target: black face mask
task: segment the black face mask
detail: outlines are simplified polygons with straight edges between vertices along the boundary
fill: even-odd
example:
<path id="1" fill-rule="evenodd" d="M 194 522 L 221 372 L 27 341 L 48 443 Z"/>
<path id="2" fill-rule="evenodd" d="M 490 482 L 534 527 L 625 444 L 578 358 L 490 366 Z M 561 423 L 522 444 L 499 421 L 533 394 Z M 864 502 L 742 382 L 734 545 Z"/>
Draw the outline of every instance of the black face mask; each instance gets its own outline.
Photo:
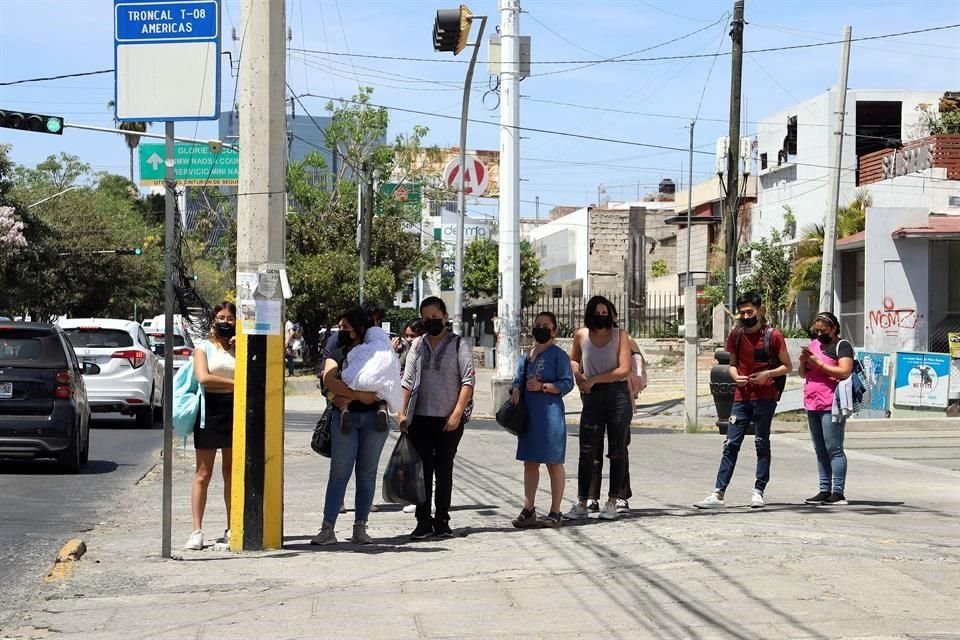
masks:
<path id="1" fill-rule="evenodd" d="M 823 344 L 829 344 L 833 342 L 833 337 L 828 334 L 819 334 L 815 337 Z"/>
<path id="2" fill-rule="evenodd" d="M 613 318 L 609 315 L 605 315 L 595 314 L 592 319 L 591 328 L 599 330 L 611 328 L 613 324 Z"/>
<path id="3" fill-rule="evenodd" d="M 438 318 L 426 319 L 422 321 L 425 329 L 428 334 L 434 337 L 438 336 L 443 332 L 445 325 L 443 319 Z"/>
<path id="4" fill-rule="evenodd" d="M 548 328 L 544 327 L 534 327 L 532 330 L 532 334 L 537 343 L 543 344 L 549 342 L 552 337 L 552 330 Z"/>
<path id="5" fill-rule="evenodd" d="M 352 345 L 355 339 L 352 333 L 341 329 L 338 333 L 338 346 L 342 348 Z"/>
<path id="6" fill-rule="evenodd" d="M 235 336 L 236 330 L 235 325 L 227 322 L 222 322 L 220 323 L 216 323 L 214 327 L 215 333 L 218 337 L 229 339 Z"/>
<path id="7" fill-rule="evenodd" d="M 756 326 L 760 319 L 756 316 L 748 318 L 741 318 L 740 322 L 744 327 L 749 328 Z"/>

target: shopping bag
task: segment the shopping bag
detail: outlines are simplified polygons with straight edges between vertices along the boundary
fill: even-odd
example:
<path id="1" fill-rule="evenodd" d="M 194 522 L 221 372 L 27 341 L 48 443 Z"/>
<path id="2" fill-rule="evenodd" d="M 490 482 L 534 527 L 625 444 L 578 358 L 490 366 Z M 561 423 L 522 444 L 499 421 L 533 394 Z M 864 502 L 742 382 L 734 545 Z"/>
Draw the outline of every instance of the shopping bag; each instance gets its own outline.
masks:
<path id="1" fill-rule="evenodd" d="M 382 498 L 386 503 L 419 504 L 426 502 L 426 493 L 422 460 L 410 441 L 409 436 L 405 433 L 401 433 L 397 441 L 384 473 L 382 484 Z"/>

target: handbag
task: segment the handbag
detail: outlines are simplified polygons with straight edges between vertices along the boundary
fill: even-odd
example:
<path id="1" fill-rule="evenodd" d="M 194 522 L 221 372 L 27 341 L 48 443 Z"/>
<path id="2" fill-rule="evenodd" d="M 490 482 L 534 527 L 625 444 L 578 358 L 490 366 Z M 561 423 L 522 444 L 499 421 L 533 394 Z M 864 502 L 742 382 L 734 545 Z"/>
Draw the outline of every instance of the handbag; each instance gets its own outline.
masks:
<path id="1" fill-rule="evenodd" d="M 515 405 L 509 397 L 496 413 L 496 420 L 498 424 L 513 435 L 518 436 L 526 432 L 528 427 L 528 413 L 525 405 L 523 389 L 526 387 L 527 369 L 530 361 L 524 355 L 524 371 L 521 379 L 521 383 L 520 387 L 521 391 L 519 400 Z"/>
<path id="2" fill-rule="evenodd" d="M 328 403 L 327 407 L 315 427 L 311 441 L 311 448 L 320 455 L 329 458 L 331 457 L 332 448 L 331 441 L 331 432 L 330 427 L 334 408 L 332 404 Z"/>

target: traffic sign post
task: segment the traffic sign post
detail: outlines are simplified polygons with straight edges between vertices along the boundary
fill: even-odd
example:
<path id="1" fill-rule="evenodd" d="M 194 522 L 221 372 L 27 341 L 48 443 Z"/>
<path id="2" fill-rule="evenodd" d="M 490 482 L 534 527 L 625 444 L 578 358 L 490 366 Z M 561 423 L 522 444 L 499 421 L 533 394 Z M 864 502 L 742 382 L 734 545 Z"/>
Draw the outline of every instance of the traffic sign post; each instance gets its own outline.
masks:
<path id="1" fill-rule="evenodd" d="M 239 177 L 239 154 L 236 150 L 224 148 L 219 153 L 215 153 L 205 144 L 177 143 L 174 147 L 174 172 L 177 183 L 182 186 L 237 186 Z M 165 163 L 166 159 L 165 144 L 140 144 L 139 151 L 140 186 L 163 186 L 165 178 Z"/>

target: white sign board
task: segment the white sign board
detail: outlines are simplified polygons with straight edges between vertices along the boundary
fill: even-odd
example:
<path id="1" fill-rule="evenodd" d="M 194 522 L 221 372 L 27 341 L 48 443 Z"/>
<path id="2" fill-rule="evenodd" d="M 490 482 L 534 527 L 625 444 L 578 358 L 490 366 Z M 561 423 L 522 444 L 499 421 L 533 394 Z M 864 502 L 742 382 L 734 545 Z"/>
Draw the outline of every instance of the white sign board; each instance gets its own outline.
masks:
<path id="1" fill-rule="evenodd" d="M 479 197 L 484 195 L 488 188 L 490 179 L 488 168 L 476 156 L 467 154 L 465 158 L 467 169 L 464 175 L 464 191 L 467 196 Z M 445 183 L 455 191 L 459 191 L 460 170 L 459 157 L 455 157 L 445 166 L 443 178 Z"/>
<path id="2" fill-rule="evenodd" d="M 115 113 L 117 121 L 150 121 L 213 120 L 219 118 L 220 78 L 220 0 L 170 0 L 155 2 L 140 0 L 114 0 L 115 36 Z"/>

